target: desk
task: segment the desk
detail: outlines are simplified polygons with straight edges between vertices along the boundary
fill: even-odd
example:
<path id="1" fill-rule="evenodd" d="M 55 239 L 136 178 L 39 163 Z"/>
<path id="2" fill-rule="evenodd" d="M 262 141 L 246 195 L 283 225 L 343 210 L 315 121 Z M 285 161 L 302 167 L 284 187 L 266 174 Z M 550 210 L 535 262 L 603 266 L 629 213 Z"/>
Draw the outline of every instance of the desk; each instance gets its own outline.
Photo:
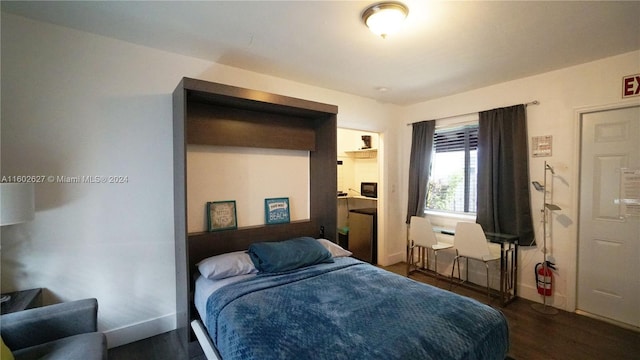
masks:
<path id="1" fill-rule="evenodd" d="M 499 294 L 501 305 L 505 306 L 514 300 L 517 296 L 517 264 L 518 242 L 519 238 L 517 235 L 485 232 L 485 236 L 489 242 L 499 244 L 501 248 L 500 269 L 500 290 Z M 449 235 L 455 235 L 455 230 L 445 228 L 433 227 L 434 231 Z"/>

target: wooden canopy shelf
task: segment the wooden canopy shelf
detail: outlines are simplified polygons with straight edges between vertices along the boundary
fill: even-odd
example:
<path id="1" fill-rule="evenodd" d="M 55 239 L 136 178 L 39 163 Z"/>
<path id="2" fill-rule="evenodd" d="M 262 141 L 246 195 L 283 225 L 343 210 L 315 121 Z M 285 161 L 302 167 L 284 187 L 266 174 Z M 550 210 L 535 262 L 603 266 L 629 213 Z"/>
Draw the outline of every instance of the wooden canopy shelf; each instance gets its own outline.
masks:
<path id="1" fill-rule="evenodd" d="M 358 159 L 367 159 L 376 158 L 377 156 L 377 149 L 362 149 L 364 150 L 346 151 L 345 152 L 346 154 L 351 157 Z"/>

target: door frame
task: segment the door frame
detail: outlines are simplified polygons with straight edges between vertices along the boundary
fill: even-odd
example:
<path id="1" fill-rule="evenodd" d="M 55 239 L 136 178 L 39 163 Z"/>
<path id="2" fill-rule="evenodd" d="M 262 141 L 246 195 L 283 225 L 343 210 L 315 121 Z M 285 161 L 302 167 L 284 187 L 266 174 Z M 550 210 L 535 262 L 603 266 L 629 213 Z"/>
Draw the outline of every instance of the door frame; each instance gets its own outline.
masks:
<path id="1" fill-rule="evenodd" d="M 574 142 L 576 145 L 574 148 L 574 166 L 573 176 L 576 185 L 573 191 L 573 198 L 572 205 L 575 210 L 576 220 L 572 236 L 574 240 L 569 251 L 572 257 L 569 261 L 567 275 L 567 283 L 574 286 L 567 286 L 567 311 L 576 312 L 577 308 L 578 274 L 578 262 L 580 218 L 580 200 L 581 174 L 582 126 L 582 116 L 589 113 L 621 109 L 638 106 L 640 106 L 640 98 L 599 105 L 576 108 L 574 112 Z"/>

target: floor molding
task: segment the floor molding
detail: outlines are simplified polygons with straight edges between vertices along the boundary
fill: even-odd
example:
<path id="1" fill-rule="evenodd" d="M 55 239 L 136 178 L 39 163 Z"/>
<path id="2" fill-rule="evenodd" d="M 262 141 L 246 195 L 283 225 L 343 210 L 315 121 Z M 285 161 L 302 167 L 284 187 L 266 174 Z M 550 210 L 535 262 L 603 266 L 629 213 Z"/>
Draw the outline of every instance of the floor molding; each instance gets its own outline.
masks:
<path id="1" fill-rule="evenodd" d="M 108 347 L 113 348 L 164 333 L 176 329 L 176 314 L 174 313 L 119 328 L 106 331 L 104 333 L 107 338 Z"/>
<path id="2" fill-rule="evenodd" d="M 633 326 L 633 325 L 618 321 L 611 319 L 595 314 L 589 313 L 589 312 L 577 309 L 575 312 L 577 314 L 589 317 L 597 320 L 606 322 L 619 327 L 634 331 L 640 334 L 640 327 Z"/>

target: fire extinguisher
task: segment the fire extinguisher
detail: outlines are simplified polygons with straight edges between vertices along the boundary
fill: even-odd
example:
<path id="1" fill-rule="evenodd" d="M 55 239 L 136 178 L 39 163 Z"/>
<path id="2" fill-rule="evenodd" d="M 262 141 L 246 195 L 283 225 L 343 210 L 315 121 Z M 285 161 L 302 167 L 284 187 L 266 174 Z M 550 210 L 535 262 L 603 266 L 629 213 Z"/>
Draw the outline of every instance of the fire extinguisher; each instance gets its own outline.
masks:
<path id="1" fill-rule="evenodd" d="M 552 270 L 555 270 L 554 264 L 549 261 L 545 261 L 546 263 L 546 267 L 543 263 L 539 263 L 535 265 L 535 273 L 537 286 L 537 290 L 540 295 L 547 296 L 552 296 L 552 289 L 553 275 Z"/>

